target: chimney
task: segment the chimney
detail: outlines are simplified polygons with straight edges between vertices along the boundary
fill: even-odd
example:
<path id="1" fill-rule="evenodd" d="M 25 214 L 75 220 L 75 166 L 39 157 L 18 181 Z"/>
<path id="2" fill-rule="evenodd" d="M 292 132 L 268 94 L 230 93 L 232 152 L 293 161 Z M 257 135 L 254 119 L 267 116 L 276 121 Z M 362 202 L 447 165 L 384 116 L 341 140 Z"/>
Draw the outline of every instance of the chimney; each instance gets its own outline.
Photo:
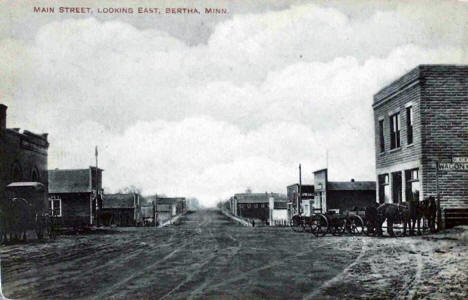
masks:
<path id="1" fill-rule="evenodd" d="M 7 106 L 3 104 L 0 104 L 0 130 L 4 130 L 6 129 L 7 113 Z"/>
<path id="2" fill-rule="evenodd" d="M 354 182 L 355 182 L 354 178 L 353 178 L 349 181 Z"/>

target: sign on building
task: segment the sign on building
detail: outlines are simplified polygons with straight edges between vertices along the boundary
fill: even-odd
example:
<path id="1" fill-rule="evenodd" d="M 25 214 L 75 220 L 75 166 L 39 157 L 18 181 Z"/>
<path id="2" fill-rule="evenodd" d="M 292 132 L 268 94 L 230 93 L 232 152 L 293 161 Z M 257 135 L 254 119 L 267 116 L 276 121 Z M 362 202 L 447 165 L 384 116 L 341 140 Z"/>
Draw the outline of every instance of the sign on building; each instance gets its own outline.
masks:
<path id="1" fill-rule="evenodd" d="M 451 162 L 440 162 L 439 165 L 439 170 L 444 171 L 468 171 L 468 157 L 453 157 Z"/>

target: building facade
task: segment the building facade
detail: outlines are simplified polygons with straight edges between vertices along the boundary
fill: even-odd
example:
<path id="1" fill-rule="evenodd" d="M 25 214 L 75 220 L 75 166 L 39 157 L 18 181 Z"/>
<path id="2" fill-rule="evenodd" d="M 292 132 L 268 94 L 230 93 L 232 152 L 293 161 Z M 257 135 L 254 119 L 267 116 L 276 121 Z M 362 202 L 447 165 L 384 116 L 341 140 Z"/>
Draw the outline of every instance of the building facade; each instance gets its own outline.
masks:
<path id="1" fill-rule="evenodd" d="M 302 214 L 306 213 L 306 215 L 309 215 L 311 203 L 314 199 L 315 194 L 314 189 L 314 185 L 305 185 L 293 184 L 288 186 L 287 185 L 288 214 L 290 219 L 297 211 L 299 206 L 299 212 Z M 299 189 L 301 191 L 299 194 Z"/>
<path id="2" fill-rule="evenodd" d="M 157 218 L 157 222 L 161 223 L 169 220 L 173 217 L 186 211 L 186 202 L 185 198 L 181 197 L 169 197 L 151 196 L 147 198 L 151 201 L 154 201 L 155 205 Z"/>
<path id="3" fill-rule="evenodd" d="M 48 174 L 49 180 L 49 206 L 53 214 L 58 217 L 66 226 L 67 224 L 80 226 L 91 225 L 97 225 L 96 213 L 96 209 L 102 209 L 102 169 L 96 169 L 96 167 L 90 167 L 86 169 L 61 169 L 49 170 Z M 95 202 L 97 188 L 99 196 L 97 203 Z"/>
<path id="4" fill-rule="evenodd" d="M 21 131 L 19 128 L 7 128 L 7 106 L 0 104 L 0 198 L 4 200 L 5 194 L 5 187 L 12 182 L 41 182 L 47 189 L 48 183 L 47 167 L 48 159 L 48 136 L 46 133 L 40 134 L 36 134 L 26 130 Z"/>
<path id="5" fill-rule="evenodd" d="M 468 209 L 468 138 L 468 66 L 438 65 L 421 65 L 401 77 L 379 91 L 374 97 L 373 109 L 374 113 L 376 174 L 377 180 L 377 199 L 379 203 L 397 203 L 412 200 L 422 200 L 430 196 L 440 195 L 440 206 L 442 210 L 453 208 Z"/>
<path id="6" fill-rule="evenodd" d="M 311 212 L 304 212 L 304 214 L 308 213 L 333 211 L 340 213 L 347 211 L 364 208 L 373 205 L 375 202 L 375 195 L 376 185 L 375 181 L 356 181 L 352 178 L 349 182 L 337 181 L 328 181 L 328 169 L 322 169 L 314 172 L 314 178 L 315 194 L 313 202 L 311 205 Z"/>
<path id="7" fill-rule="evenodd" d="M 115 194 L 104 194 L 102 198 L 102 209 L 99 215 L 103 225 L 132 226 L 138 226 L 143 225 L 142 203 L 145 199 L 137 193 L 119 193 Z"/>
<path id="8" fill-rule="evenodd" d="M 267 222 L 274 218 L 272 214 L 279 215 L 282 213 L 278 212 L 273 212 L 274 207 L 284 209 L 286 212 L 287 197 L 284 195 L 276 193 L 253 193 L 249 192 L 247 193 L 239 193 L 230 198 L 230 203 L 231 213 L 236 216 L 252 219 L 257 219 L 263 222 Z M 285 204 L 283 206 L 280 202 Z"/>

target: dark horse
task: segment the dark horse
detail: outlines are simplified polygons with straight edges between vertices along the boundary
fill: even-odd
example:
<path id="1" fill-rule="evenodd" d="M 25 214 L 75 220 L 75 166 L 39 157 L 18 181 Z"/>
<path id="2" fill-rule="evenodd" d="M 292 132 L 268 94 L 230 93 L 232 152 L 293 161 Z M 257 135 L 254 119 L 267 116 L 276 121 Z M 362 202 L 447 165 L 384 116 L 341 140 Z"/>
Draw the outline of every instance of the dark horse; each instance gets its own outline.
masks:
<path id="1" fill-rule="evenodd" d="M 387 231 L 390 236 L 395 236 L 393 229 L 393 224 L 398 223 L 402 223 L 404 228 L 403 235 L 406 235 L 406 228 L 409 227 L 411 233 L 411 222 L 410 205 L 412 211 L 416 209 L 411 205 L 406 204 L 408 203 L 402 204 L 384 203 L 377 207 L 370 207 L 366 208 L 365 215 L 367 222 L 367 227 L 369 234 L 374 233 L 380 236 L 382 235 L 382 226 L 385 220 L 387 221 Z"/>
<path id="2" fill-rule="evenodd" d="M 436 211 L 437 211 L 435 199 L 432 196 L 420 202 L 416 201 L 403 202 L 402 204 L 386 203 L 382 204 L 376 208 L 374 207 L 370 207 L 366 208 L 365 215 L 367 222 L 368 232 L 382 235 L 382 225 L 385 220 L 387 220 L 387 231 L 390 236 L 395 236 L 393 229 L 393 224 L 398 223 L 403 224 L 403 235 L 406 235 L 407 226 L 409 228 L 409 232 L 412 236 L 417 223 L 418 233 L 421 233 L 420 228 L 420 221 L 422 217 L 427 218 L 431 232 L 435 232 L 435 225 Z"/>
<path id="3" fill-rule="evenodd" d="M 431 196 L 426 199 L 420 202 L 419 207 L 420 212 L 421 216 L 428 220 L 428 225 L 431 232 L 435 232 L 436 230 L 435 226 L 436 222 L 437 206 L 435 198 Z M 419 222 L 418 224 L 418 230 L 419 228 Z"/>

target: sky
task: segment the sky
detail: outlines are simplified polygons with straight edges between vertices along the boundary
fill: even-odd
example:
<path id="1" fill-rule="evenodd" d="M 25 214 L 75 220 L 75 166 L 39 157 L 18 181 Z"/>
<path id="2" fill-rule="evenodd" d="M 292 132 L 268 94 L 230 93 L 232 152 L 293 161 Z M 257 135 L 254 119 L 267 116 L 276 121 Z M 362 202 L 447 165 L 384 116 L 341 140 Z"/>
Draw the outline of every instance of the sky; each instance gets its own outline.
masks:
<path id="1" fill-rule="evenodd" d="M 99 147 L 99 166 L 104 169 L 103 186 L 109 193 L 131 185 L 139 187 L 144 194 L 196 197 L 207 207 L 249 188 L 256 192 L 286 192 L 286 186 L 298 182 L 298 163 L 302 164 L 304 185 L 313 183 L 313 171 L 327 166 L 328 153 L 329 180 L 375 180 L 375 160 L 372 100 L 376 92 L 419 64 L 468 64 L 468 2 L 464 1 L 258 1 L 247 0 L 164 1 L 1 1 L 0 11 L 0 102 L 9 106 L 7 126 L 49 133 L 49 168 L 85 168 L 94 164 L 94 146 Z M 33 14 L 32 7 L 39 4 L 52 6 L 129 7 L 213 7 L 228 8 L 227 15 L 174 15 L 170 16 Z"/>

